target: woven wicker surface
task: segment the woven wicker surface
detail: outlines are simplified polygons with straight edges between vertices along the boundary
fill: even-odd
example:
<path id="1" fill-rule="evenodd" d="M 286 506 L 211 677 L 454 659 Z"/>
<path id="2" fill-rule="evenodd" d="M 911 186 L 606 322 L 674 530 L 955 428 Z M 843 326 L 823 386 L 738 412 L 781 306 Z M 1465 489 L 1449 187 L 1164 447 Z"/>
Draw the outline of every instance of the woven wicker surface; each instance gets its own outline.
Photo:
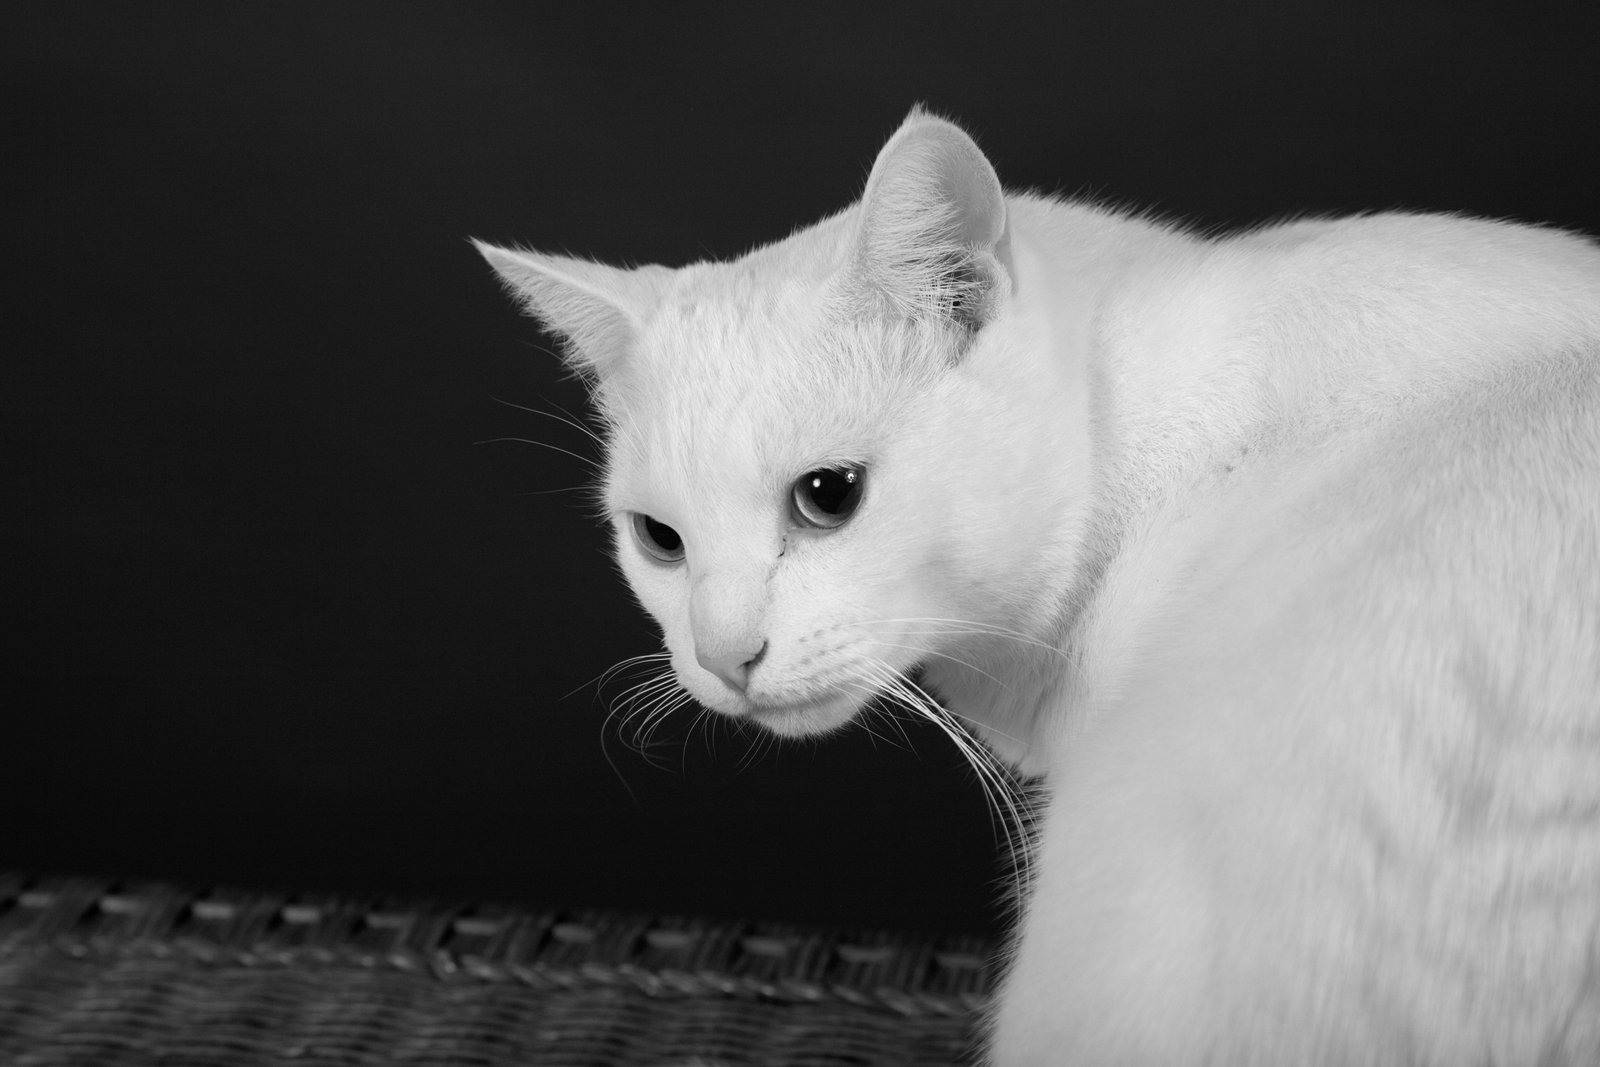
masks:
<path id="1" fill-rule="evenodd" d="M 645 1064 L 940 1065 L 968 1062 L 989 981 L 990 943 L 965 937 L 921 939 L 907 935 L 590 912 L 556 914 L 480 906 L 451 907 L 212 889 L 190 893 L 168 886 L 0 874 L 0 1064 L 27 1065 L 505 1064 L 580 1067 Z"/>

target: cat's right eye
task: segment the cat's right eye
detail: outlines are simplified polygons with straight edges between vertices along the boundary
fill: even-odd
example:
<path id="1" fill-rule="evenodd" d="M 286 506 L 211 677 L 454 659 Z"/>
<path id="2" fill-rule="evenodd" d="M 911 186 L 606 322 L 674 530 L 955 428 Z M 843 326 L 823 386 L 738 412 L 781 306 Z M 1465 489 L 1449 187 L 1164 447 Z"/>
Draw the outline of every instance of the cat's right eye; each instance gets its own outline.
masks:
<path id="1" fill-rule="evenodd" d="M 675 563 L 684 559 L 685 551 L 682 538 L 673 528 L 642 513 L 632 513 L 632 527 L 636 541 L 647 554 L 662 563 Z"/>

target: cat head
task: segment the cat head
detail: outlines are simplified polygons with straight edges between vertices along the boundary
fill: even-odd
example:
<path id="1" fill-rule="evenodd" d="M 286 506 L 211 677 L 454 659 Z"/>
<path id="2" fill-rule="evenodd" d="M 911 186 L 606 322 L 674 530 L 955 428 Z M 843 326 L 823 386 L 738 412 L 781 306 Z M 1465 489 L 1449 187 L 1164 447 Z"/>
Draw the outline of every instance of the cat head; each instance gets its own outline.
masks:
<path id="1" fill-rule="evenodd" d="M 1029 491 L 1023 440 L 1012 409 L 1019 383 L 1005 365 L 1018 344 L 1006 199 L 992 167 L 972 140 L 955 125 L 916 110 L 880 152 L 858 205 L 733 262 L 627 270 L 559 256 L 477 245 L 513 294 L 566 344 L 566 360 L 586 377 L 609 432 L 603 495 L 620 565 L 639 600 L 659 623 L 681 686 L 706 707 L 757 722 L 783 735 L 817 734 L 846 722 L 877 693 L 907 691 L 909 672 L 932 657 L 954 662 L 987 631 L 1006 626 L 1038 595 L 1023 543 L 1036 535 L 1017 514 Z"/>

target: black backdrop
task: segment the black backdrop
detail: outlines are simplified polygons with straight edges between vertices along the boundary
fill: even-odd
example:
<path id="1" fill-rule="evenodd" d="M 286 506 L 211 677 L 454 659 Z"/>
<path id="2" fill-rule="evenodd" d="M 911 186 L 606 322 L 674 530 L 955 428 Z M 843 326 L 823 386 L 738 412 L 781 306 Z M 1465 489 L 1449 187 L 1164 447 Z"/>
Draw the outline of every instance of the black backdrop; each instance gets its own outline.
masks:
<path id="1" fill-rule="evenodd" d="M 206 881 L 976 930 L 994 925 L 995 838 L 979 791 L 947 743 L 915 729 L 910 750 L 856 733 L 764 754 L 728 728 L 668 722 L 652 766 L 608 731 L 592 678 L 656 640 L 612 572 L 581 492 L 586 465 L 557 450 L 481 439 L 520 436 L 593 457 L 582 434 L 517 407 L 581 411 L 583 400 L 465 243 L 467 234 L 616 260 L 678 262 L 743 251 L 852 200 L 881 141 L 918 99 L 967 123 L 1011 184 L 1106 197 L 1216 226 L 1308 211 L 1441 207 L 1600 230 L 1592 140 L 1600 122 L 1593 14 L 1533 14 L 1528 6 L 1192 4 L 1096 0 L 1023 11 L 998 5 L 566 5 L 399 4 L 7 5 L 3 28 L 7 260 L 4 414 L 4 702 L 0 747 L 0 866 Z"/>

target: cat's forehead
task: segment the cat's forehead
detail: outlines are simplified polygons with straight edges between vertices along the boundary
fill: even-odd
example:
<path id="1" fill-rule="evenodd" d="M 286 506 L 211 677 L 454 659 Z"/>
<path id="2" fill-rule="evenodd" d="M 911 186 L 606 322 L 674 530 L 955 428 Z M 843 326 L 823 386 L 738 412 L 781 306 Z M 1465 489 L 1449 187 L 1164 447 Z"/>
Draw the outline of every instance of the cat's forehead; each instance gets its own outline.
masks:
<path id="1" fill-rule="evenodd" d="M 792 285 L 776 290 L 769 288 L 746 291 L 697 288 L 659 306 L 646 328 L 638 355 L 639 371 L 661 389 L 696 379 L 736 380 L 752 389 L 771 384 L 786 386 L 798 379 L 827 374 L 866 373 L 869 368 L 844 366 L 832 354 L 841 327 L 817 297 Z"/>
<path id="2" fill-rule="evenodd" d="M 796 280 L 759 286 L 742 284 L 739 278 L 713 277 L 683 288 L 654 312 L 628 361 L 605 386 L 613 439 L 612 474 L 614 481 L 647 485 L 656 493 L 723 492 L 762 497 L 817 464 L 867 459 L 894 428 L 893 412 L 914 384 L 883 358 L 886 340 L 874 329 L 840 315 L 824 294 Z"/>
<path id="3" fill-rule="evenodd" d="M 638 428 L 680 448 L 746 437 L 766 453 L 779 446 L 809 432 L 826 436 L 841 431 L 851 396 L 872 388 L 870 366 L 840 351 L 840 331 L 819 308 L 769 293 L 733 298 L 702 292 L 662 307 L 652 319 L 629 366 L 618 376 L 616 402 Z"/>

